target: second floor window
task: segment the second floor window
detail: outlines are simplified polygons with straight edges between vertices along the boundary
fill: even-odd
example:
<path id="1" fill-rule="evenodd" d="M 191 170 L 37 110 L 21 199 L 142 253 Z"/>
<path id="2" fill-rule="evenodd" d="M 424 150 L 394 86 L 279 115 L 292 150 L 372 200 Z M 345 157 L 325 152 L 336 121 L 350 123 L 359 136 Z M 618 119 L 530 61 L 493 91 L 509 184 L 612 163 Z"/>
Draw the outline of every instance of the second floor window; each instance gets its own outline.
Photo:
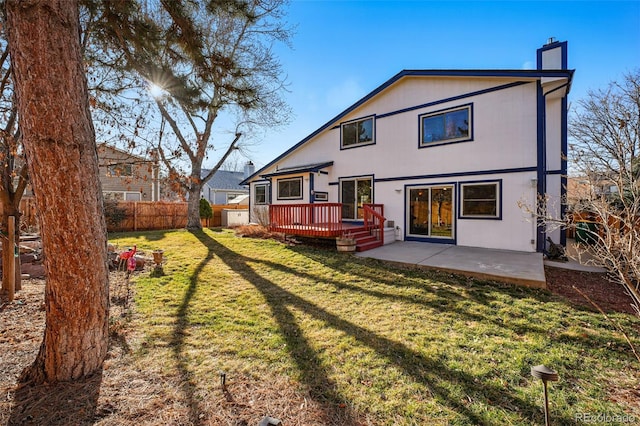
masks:
<path id="1" fill-rule="evenodd" d="M 459 142 L 471 140 L 471 104 L 464 107 L 421 115 L 420 118 L 420 146 L 424 147 L 431 145 L 435 145 L 444 143 Z"/>
<path id="2" fill-rule="evenodd" d="M 366 145 L 375 143 L 374 134 L 374 118 L 372 117 L 353 121 L 341 124 L 341 148 L 348 148 L 360 145 Z"/>

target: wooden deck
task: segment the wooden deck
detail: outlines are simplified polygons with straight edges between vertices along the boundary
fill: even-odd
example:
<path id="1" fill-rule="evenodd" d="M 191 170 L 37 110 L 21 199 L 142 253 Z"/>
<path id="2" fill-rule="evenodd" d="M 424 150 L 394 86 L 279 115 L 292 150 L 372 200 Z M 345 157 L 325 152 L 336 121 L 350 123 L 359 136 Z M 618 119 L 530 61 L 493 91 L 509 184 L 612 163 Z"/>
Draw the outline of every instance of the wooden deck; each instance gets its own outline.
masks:
<path id="1" fill-rule="evenodd" d="M 354 223 L 342 221 L 342 203 L 323 203 L 321 204 L 305 204 L 269 205 L 270 231 L 291 235 L 320 238 L 334 238 L 347 235 L 353 236 L 357 243 L 357 250 L 361 251 L 384 245 L 384 234 L 383 229 L 384 225 L 383 206 L 374 204 L 363 204 L 363 223 Z"/>
<path id="2" fill-rule="evenodd" d="M 275 232 L 280 232 L 291 235 L 310 236 L 325 238 L 333 238 L 342 236 L 348 233 L 358 231 L 364 229 L 363 224 L 355 224 L 347 222 L 343 222 L 338 224 L 332 223 L 297 224 L 279 225 L 271 225 L 270 229 Z"/>

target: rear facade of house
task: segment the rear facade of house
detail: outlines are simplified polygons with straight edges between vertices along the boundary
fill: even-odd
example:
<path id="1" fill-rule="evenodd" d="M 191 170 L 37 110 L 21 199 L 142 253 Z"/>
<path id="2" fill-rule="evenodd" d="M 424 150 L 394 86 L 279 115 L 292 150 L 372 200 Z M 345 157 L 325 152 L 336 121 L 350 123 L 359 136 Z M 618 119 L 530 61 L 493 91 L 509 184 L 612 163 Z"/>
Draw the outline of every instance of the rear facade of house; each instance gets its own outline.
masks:
<path id="1" fill-rule="evenodd" d="M 567 69 L 567 43 L 551 41 L 537 50 L 537 70 L 404 70 L 392 78 L 244 181 L 250 185 L 250 208 L 252 222 L 278 206 L 311 205 L 318 209 L 321 205 L 339 203 L 339 220 L 343 223 L 362 223 L 367 205 L 376 205 L 384 217 L 387 231 L 392 230 L 393 239 L 525 251 L 544 251 L 547 237 L 564 244 L 564 234 L 558 230 L 548 233 L 536 223 L 530 211 L 541 198 L 550 214 L 561 215 L 566 184 L 567 102 L 573 71 Z"/>

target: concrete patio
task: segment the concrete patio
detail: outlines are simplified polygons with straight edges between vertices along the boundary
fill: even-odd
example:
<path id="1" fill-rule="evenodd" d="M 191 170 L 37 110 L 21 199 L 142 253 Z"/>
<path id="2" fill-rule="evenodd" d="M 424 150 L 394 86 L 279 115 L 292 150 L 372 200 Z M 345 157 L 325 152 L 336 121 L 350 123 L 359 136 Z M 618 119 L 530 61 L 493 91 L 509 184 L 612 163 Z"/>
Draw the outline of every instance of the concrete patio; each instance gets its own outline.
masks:
<path id="1" fill-rule="evenodd" d="M 538 288 L 546 288 L 546 281 L 542 254 L 504 250 L 491 249 L 429 243 L 399 241 L 385 246 L 355 254 L 356 256 L 376 259 L 403 264 L 410 264 L 425 268 L 462 274 L 482 279 L 491 280 Z"/>

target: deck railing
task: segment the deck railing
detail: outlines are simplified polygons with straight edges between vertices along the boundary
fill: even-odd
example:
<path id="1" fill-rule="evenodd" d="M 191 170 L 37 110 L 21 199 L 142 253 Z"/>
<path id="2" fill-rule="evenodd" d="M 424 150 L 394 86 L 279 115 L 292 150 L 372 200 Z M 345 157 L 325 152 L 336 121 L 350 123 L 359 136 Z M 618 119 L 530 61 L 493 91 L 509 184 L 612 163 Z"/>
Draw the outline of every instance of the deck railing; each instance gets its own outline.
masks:
<path id="1" fill-rule="evenodd" d="M 384 244 L 384 226 L 385 218 L 383 214 L 384 210 L 382 204 L 363 204 L 364 220 L 364 224 L 365 226 L 377 240 Z"/>
<path id="2" fill-rule="evenodd" d="M 274 204 L 269 206 L 270 231 L 279 232 L 298 235 L 316 237 L 328 237 L 340 235 L 342 231 L 342 203 L 323 203 L 321 204 L 292 204 L 278 205 Z"/>

